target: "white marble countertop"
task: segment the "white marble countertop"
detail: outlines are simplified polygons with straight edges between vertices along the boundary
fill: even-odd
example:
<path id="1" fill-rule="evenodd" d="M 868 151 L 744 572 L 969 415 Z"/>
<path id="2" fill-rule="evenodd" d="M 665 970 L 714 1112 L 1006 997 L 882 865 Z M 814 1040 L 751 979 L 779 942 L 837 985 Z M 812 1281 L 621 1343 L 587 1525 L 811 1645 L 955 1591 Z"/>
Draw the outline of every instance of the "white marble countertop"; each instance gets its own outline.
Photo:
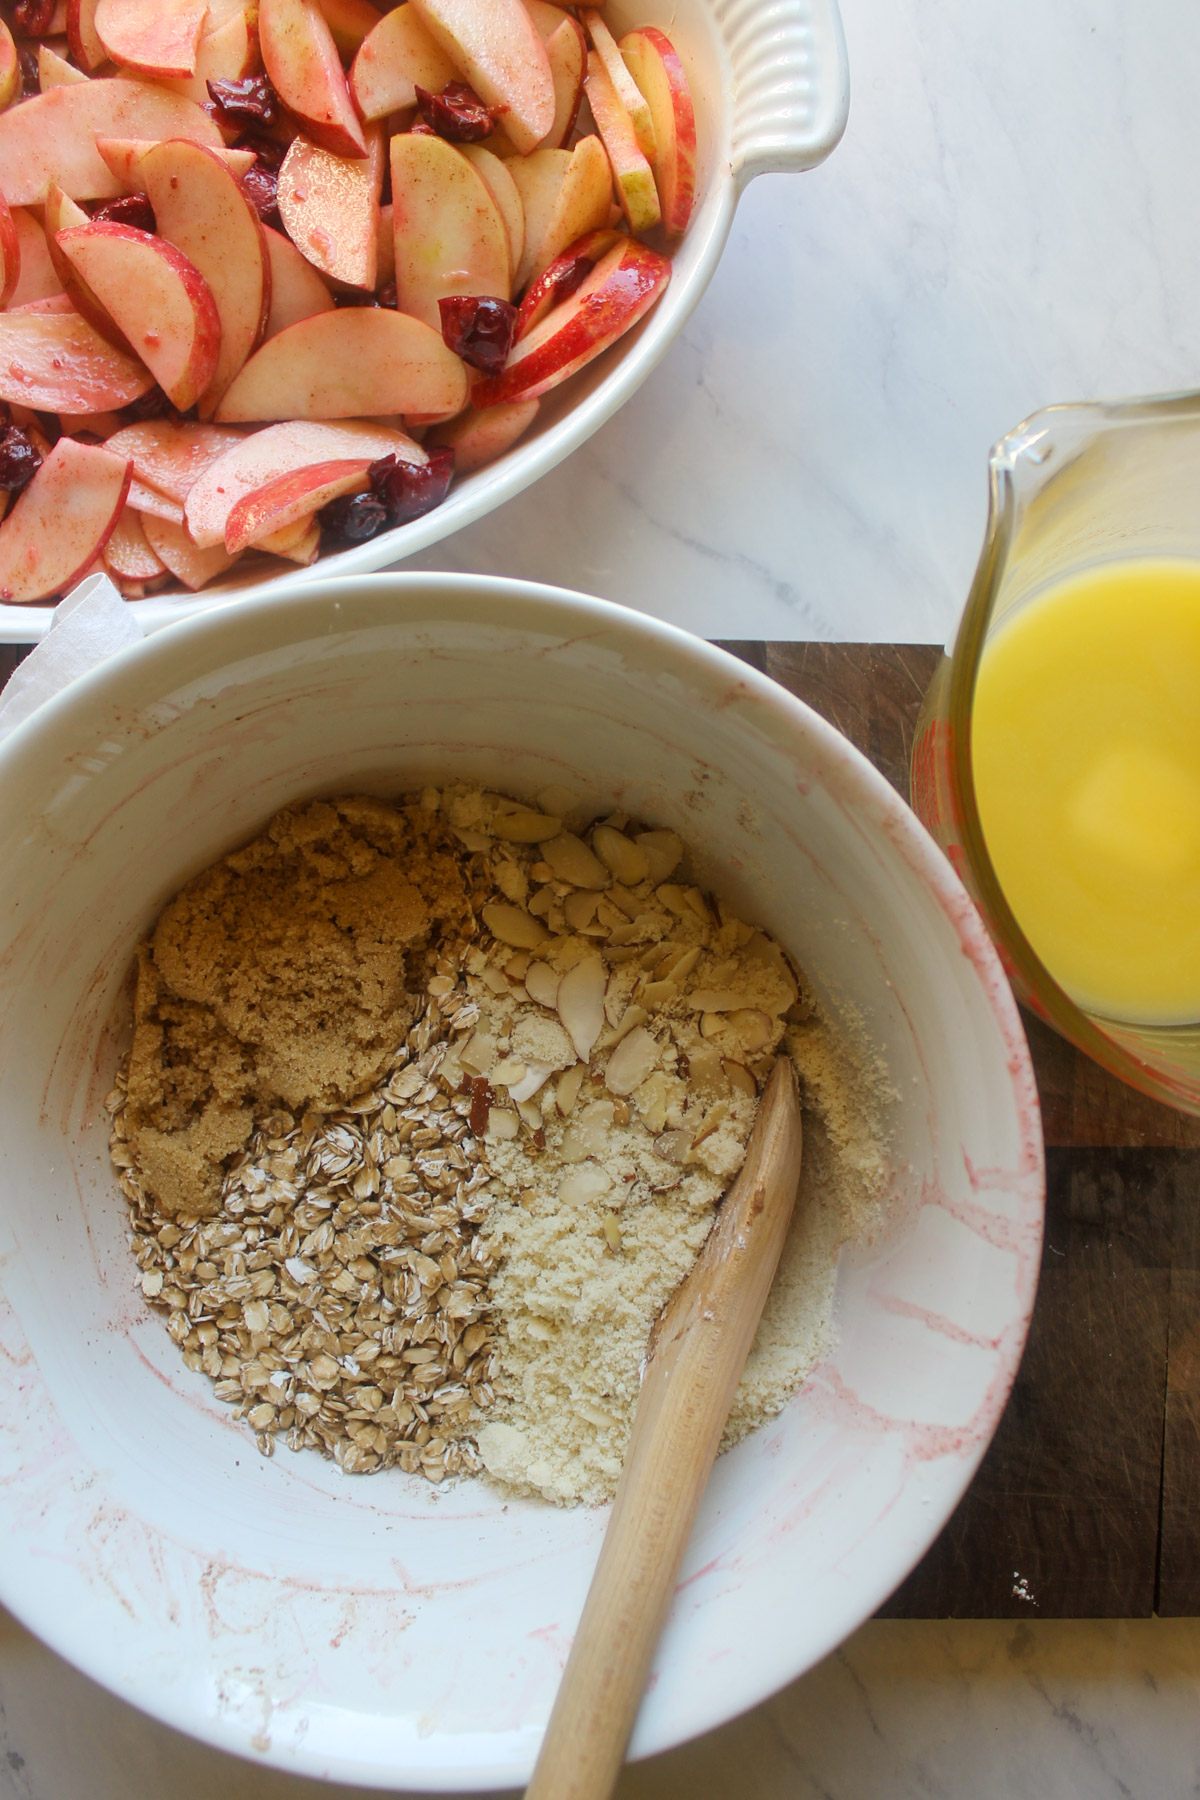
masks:
<path id="1" fill-rule="evenodd" d="M 720 273 L 682 340 L 628 409 L 534 491 L 418 560 L 418 566 L 504 572 L 599 592 L 711 636 L 932 641 L 952 629 L 983 531 L 987 446 L 1028 412 L 1052 401 L 1164 390 L 1200 381 L 1200 210 L 1193 195 L 1200 152 L 1200 14 L 1184 0 L 1005 0 L 843 0 L 854 87 L 849 132 L 828 165 L 804 178 L 763 178 L 747 192 Z M 702 1742 L 628 1771 L 620 1791 L 626 1800 L 775 1800 L 932 1797 L 1186 1796 L 1200 1792 L 1200 1624 L 1030 1624 L 870 1624 L 830 1660 L 768 1704 Z M 139 1716 L 66 1667 L 0 1614 L 0 1800 L 292 1800 L 340 1793 L 234 1763 Z"/>
<path id="2" fill-rule="evenodd" d="M 491 572 L 560 583 L 620 601 L 709 636 L 939 642 L 953 628 L 979 550 L 986 509 L 985 454 L 996 439 L 1041 405 L 1200 386 L 1200 220 L 1192 173 L 1200 163 L 1200 14 L 1183 0 L 1005 0 L 842 0 L 851 66 L 851 119 L 843 142 L 824 166 L 804 176 L 763 177 L 746 191 L 719 273 L 681 340 L 631 403 L 563 466 L 499 512 L 415 558 L 409 566 Z"/>

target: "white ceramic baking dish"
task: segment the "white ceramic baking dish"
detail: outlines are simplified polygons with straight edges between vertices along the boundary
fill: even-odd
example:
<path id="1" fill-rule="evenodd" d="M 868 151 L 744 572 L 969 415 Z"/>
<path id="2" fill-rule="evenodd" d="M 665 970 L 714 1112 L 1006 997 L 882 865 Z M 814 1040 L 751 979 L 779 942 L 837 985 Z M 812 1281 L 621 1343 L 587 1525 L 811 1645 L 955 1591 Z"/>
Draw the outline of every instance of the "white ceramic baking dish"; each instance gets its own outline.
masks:
<path id="1" fill-rule="evenodd" d="M 399 1471 L 359 1478 L 283 1448 L 265 1462 L 201 1374 L 190 1372 L 137 1289 L 104 1119 L 133 948 L 177 886 L 292 800 L 324 791 L 397 793 L 436 778 L 470 778 L 533 795 L 550 782 L 681 831 L 700 854 L 701 877 L 795 953 L 823 1002 L 848 1009 L 879 1052 L 891 1090 L 890 1184 L 884 1229 L 844 1251 L 837 1278 L 838 1341 L 783 1413 L 720 1459 L 700 1513 L 632 1747 L 642 1755 L 713 1727 L 795 1677 L 868 1617 L 913 1565 L 956 1505 L 997 1423 L 1024 1341 L 1039 1263 L 1043 1152 L 1033 1079 L 1015 1006 L 989 938 L 950 866 L 893 790 L 840 735 L 786 692 L 711 646 L 621 608 L 529 584 L 454 576 L 387 575 L 293 589 L 182 623 L 123 652 L 46 704 L 0 747 L 0 1601 L 56 1650 L 125 1699 L 208 1742 L 293 1772 L 401 1791 L 507 1789 L 528 1777 L 600 1543 L 607 1511 L 509 1500 L 476 1481 L 434 1491 Z"/>
<path id="2" fill-rule="evenodd" d="M 639 327 L 573 379 L 546 397 L 534 432 L 498 461 L 455 484 L 445 504 L 419 520 L 333 556 L 323 557 L 298 579 L 322 579 L 379 570 L 467 526 L 538 479 L 590 437 L 636 390 L 681 330 L 712 277 L 727 237 L 740 193 L 753 176 L 772 171 L 801 171 L 820 163 L 835 147 L 845 127 L 849 102 L 848 66 L 837 0 L 612 0 L 605 14 L 616 30 L 654 23 L 669 33 L 685 61 L 695 96 L 699 149 L 696 211 L 674 260 L 673 278 L 662 300 Z M 149 630 L 239 594 L 292 590 L 298 577 L 294 568 L 256 558 L 193 598 L 175 594 L 132 603 Z M 49 629 L 52 607 L 0 605 L 0 642 L 35 642 Z"/>

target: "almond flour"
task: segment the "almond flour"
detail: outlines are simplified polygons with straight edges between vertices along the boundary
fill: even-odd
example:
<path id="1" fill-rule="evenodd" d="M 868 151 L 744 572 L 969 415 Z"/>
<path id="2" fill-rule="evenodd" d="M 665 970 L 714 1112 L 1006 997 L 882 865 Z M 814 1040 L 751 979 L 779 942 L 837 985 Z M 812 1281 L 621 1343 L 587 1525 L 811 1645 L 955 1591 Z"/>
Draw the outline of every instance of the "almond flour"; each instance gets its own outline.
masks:
<path id="1" fill-rule="evenodd" d="M 529 805 L 474 789 L 450 787 L 389 805 L 363 798 L 320 802 L 282 812 L 253 843 L 194 879 L 165 911 L 139 959 L 133 1050 L 113 1096 L 113 1152 L 131 1208 L 142 1288 L 193 1366 L 209 1374 L 269 1452 L 277 1436 L 335 1457 L 348 1473 L 398 1465 L 435 1479 L 480 1467 L 499 1484 L 561 1503 L 608 1498 L 619 1474 L 651 1323 L 692 1263 L 744 1152 L 762 1083 L 778 1053 L 793 1056 L 805 1098 L 805 1178 L 796 1223 L 730 1419 L 728 1443 L 780 1408 L 827 1346 L 837 1247 L 869 1226 L 884 1183 L 879 1079 L 847 1034 L 821 1016 L 781 948 L 691 882 L 682 841 L 617 815 L 585 826 L 558 792 Z"/>

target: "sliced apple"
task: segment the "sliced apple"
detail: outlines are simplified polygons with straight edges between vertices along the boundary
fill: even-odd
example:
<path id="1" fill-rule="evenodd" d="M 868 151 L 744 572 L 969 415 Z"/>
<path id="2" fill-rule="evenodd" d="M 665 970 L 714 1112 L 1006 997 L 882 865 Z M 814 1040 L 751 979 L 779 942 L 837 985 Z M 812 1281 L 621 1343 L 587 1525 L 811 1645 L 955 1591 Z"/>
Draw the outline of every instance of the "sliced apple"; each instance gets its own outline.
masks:
<path id="1" fill-rule="evenodd" d="M 337 419 L 367 415 L 457 411 L 467 400 L 464 364 L 446 348 L 439 332 L 407 314 L 380 308 L 351 307 L 323 313 L 294 324 L 267 341 L 247 363 L 219 404 L 215 416 L 222 422 Z"/>
<path id="2" fill-rule="evenodd" d="M 631 328 L 660 297 L 670 279 L 671 261 L 633 238 L 617 243 L 596 265 L 575 293 L 556 307 L 514 346 L 505 370 L 498 376 L 483 379 L 471 389 L 472 405 L 478 409 L 544 394 L 579 370 Z"/>
<path id="3" fill-rule="evenodd" d="M 0 314 L 0 400 L 55 413 L 94 413 L 124 407 L 154 386 L 152 374 L 105 339 L 77 312 L 24 311 Z"/>
<path id="4" fill-rule="evenodd" d="M 77 309 L 68 294 L 64 292 L 58 292 L 43 298 L 29 301 L 10 307 L 13 312 L 46 314 L 47 313 L 76 313 Z M 60 419 L 69 416 L 60 414 Z"/>
<path id="5" fill-rule="evenodd" d="M 468 410 L 452 421 L 439 425 L 432 430 L 427 441 L 432 446 L 445 446 L 453 449 L 455 473 L 461 475 L 492 462 L 507 451 L 530 427 L 539 409 L 540 401 L 535 398 L 528 398 L 493 406 L 482 412 Z"/>
<path id="6" fill-rule="evenodd" d="M 509 241 L 499 209 L 477 168 L 453 145 L 434 135 L 404 134 L 391 140 L 391 163 L 397 305 L 440 333 L 439 299 L 455 295 L 508 297 L 510 290 Z M 398 410 L 438 410 L 417 405 Z"/>
<path id="7" fill-rule="evenodd" d="M 223 143 L 218 126 L 195 104 L 147 82 L 116 77 L 57 87 L 0 115 L 0 168 L 3 172 L 3 190 L 10 204 L 41 205 L 52 182 L 75 200 L 113 198 L 124 190 L 95 147 L 97 137 L 160 139 L 182 137 L 217 148 Z"/>
<path id="8" fill-rule="evenodd" d="M 291 420 L 251 434 L 203 472 L 187 495 L 186 525 L 194 541 L 201 547 L 223 544 L 228 515 L 240 499 L 287 473 L 329 461 L 361 457 L 376 460 L 390 454 L 423 467 L 428 459 L 422 448 L 402 432 L 365 418 L 336 424 Z"/>
<path id="9" fill-rule="evenodd" d="M 378 217 L 384 170 L 383 129 L 376 125 L 366 127 L 367 156 L 354 158 L 338 156 L 300 135 L 293 139 L 277 175 L 278 210 L 287 232 L 299 251 L 325 276 L 353 287 L 372 290 L 376 284 Z"/>
<path id="10" fill-rule="evenodd" d="M 51 184 L 43 208 L 44 240 L 48 257 L 59 284 L 73 306 L 101 336 L 106 338 L 125 355 L 136 358 L 134 350 L 98 298 L 79 274 L 57 241 L 59 232 L 89 224 L 89 216 L 56 185 Z"/>
<path id="11" fill-rule="evenodd" d="M 76 65 L 88 75 L 92 75 L 108 61 L 108 55 L 95 27 L 96 0 L 68 0 L 67 15 L 67 37 L 71 55 Z"/>
<path id="12" fill-rule="evenodd" d="M 143 527 L 149 547 L 174 576 L 192 591 L 197 591 L 229 568 L 236 559 L 227 552 L 223 544 L 201 548 L 194 543 L 184 527 L 153 516 L 144 516 Z"/>
<path id="13" fill-rule="evenodd" d="M 395 266 L 394 231 L 393 209 L 390 203 L 378 209 L 376 239 L 376 291 L 394 280 Z"/>
<path id="14" fill-rule="evenodd" d="M 318 0 L 320 9 L 340 55 L 345 59 L 352 59 L 365 40 L 381 21 L 381 12 L 366 0 Z"/>
<path id="15" fill-rule="evenodd" d="M 549 0 L 522 0 L 542 41 L 546 43 L 562 21 L 564 14 L 563 9 Z"/>
<path id="16" fill-rule="evenodd" d="M 219 158 L 204 147 L 172 139 L 152 148 L 141 161 L 141 173 L 160 237 L 176 247 L 200 273 L 211 292 L 221 328 L 215 372 L 199 397 L 200 416 L 206 417 L 262 338 L 270 306 L 270 263 L 259 215 L 236 178 Z"/>
<path id="17" fill-rule="evenodd" d="M 53 447 L 0 526 L 0 602 L 21 604 L 47 598 L 62 592 L 94 563 L 105 547 L 124 506 L 130 478 L 129 463 L 107 451 L 64 437 Z"/>
<path id="18" fill-rule="evenodd" d="M 61 434 L 74 437 L 86 431 L 94 439 L 107 439 L 121 427 L 120 417 L 116 412 L 106 411 L 97 413 L 76 414 L 64 412 L 57 414 Z"/>
<path id="19" fill-rule="evenodd" d="M 14 104 L 21 96 L 23 88 L 23 77 L 19 57 L 12 34 L 4 20 L 0 20 L 0 112 Z"/>
<path id="20" fill-rule="evenodd" d="M 286 559 L 299 565 L 310 565 L 315 562 L 319 553 L 321 537 L 320 525 L 314 516 L 298 525 L 290 527 L 259 541 L 255 548 Z"/>
<path id="21" fill-rule="evenodd" d="M 272 338 L 291 325 L 320 313 L 334 310 L 334 299 L 319 274 L 287 237 L 269 227 L 263 227 L 271 268 L 271 304 L 263 340 Z"/>
<path id="22" fill-rule="evenodd" d="M 22 262 L 21 245 L 16 218 L 0 192 L 0 310 L 6 307 L 16 294 L 21 274 Z"/>
<path id="23" fill-rule="evenodd" d="M 108 571 L 122 580 L 143 583 L 155 580 L 166 573 L 166 568 L 147 540 L 140 515 L 127 502 L 103 550 L 103 560 Z"/>
<path id="24" fill-rule="evenodd" d="M 96 148 L 106 164 L 126 192 L 145 192 L 145 184 L 141 172 L 142 157 L 154 146 L 152 139 L 121 139 L 101 136 L 97 139 Z M 236 176 L 240 177 L 253 167 L 258 158 L 253 151 L 219 146 L 205 146 Z"/>
<path id="25" fill-rule="evenodd" d="M 308 517 L 336 498 L 364 490 L 369 485 L 367 472 L 373 459 L 357 458 L 326 462 L 281 475 L 245 496 L 231 509 L 226 521 L 225 546 L 231 553 L 250 546 Z"/>
<path id="26" fill-rule="evenodd" d="M 140 482 L 135 475 L 131 480 L 127 504 L 143 516 L 155 517 L 179 525 L 183 525 L 184 513 L 183 505 L 163 495 L 147 485 Z"/>
<path id="27" fill-rule="evenodd" d="M 514 291 L 519 293 L 526 283 L 536 249 L 545 237 L 559 200 L 571 161 L 571 151 L 544 146 L 526 157 L 510 159 L 506 164 L 521 199 L 524 222 L 524 241 L 523 252 L 517 268 Z"/>
<path id="28" fill-rule="evenodd" d="M 592 268 L 624 235 L 614 229 L 603 227 L 585 235 L 564 249 L 529 287 L 520 303 L 512 340 L 517 343 L 558 304 L 578 289 Z"/>
<path id="29" fill-rule="evenodd" d="M 657 148 L 653 117 L 647 100 L 638 86 L 625 62 L 617 44 L 599 12 L 585 9 L 582 19 L 594 50 L 631 122 L 638 145 L 643 155 L 652 166 L 655 161 Z"/>
<path id="30" fill-rule="evenodd" d="M 45 93 L 54 87 L 87 81 L 88 76 L 58 54 L 45 42 L 39 44 L 37 55 L 39 92 Z"/>
<path id="31" fill-rule="evenodd" d="M 55 270 L 50 257 L 45 233 L 37 217 L 19 206 L 10 212 L 19 260 L 19 278 L 7 301 L 14 308 L 62 293 L 64 285 Z M 6 234 L 3 221 L 7 209 L 0 196 L 0 306 L 5 304 L 4 296 L 6 286 L 4 270 L 7 259 L 4 250 Z"/>
<path id="32" fill-rule="evenodd" d="M 257 28 L 253 11 L 240 10 L 216 28 L 208 28 L 198 43 L 193 72 L 188 76 L 163 83 L 171 90 L 204 107 L 209 103 L 208 81 L 240 80 L 261 70 Z"/>
<path id="33" fill-rule="evenodd" d="M 665 34 L 651 26 L 627 33 L 618 43 L 623 60 L 650 109 L 657 149 L 654 169 L 664 228 L 670 237 L 680 236 L 688 224 L 694 201 L 697 149 L 697 136 L 694 111 L 688 80 L 680 57 Z"/>
<path id="34" fill-rule="evenodd" d="M 195 68 L 196 53 L 207 8 L 207 0 L 97 0 L 94 16 L 95 33 L 111 58 L 124 66 L 153 76 L 178 77 L 190 75 Z"/>
<path id="35" fill-rule="evenodd" d="M 221 344 L 221 321 L 209 286 L 193 263 L 173 245 L 158 236 L 114 223 L 96 222 L 57 233 L 56 242 L 179 411 L 188 410 L 207 389 L 216 371 Z"/>
<path id="36" fill-rule="evenodd" d="M 527 211 L 527 232 L 525 250 L 517 275 L 518 291 L 537 278 L 569 244 L 606 224 L 612 202 L 612 178 L 609 160 L 598 137 L 592 135 L 582 138 L 571 153 L 541 151 L 524 160 L 526 170 L 543 156 L 569 156 L 548 214 L 538 206 L 538 235 L 534 236 L 533 213 Z M 518 170 L 514 168 L 514 179 L 520 184 Z"/>
<path id="37" fill-rule="evenodd" d="M 610 161 L 620 203 L 634 234 L 646 232 L 659 222 L 661 212 L 653 171 L 637 140 L 632 120 L 597 52 L 593 50 L 589 55 L 585 91 L 602 141 Z"/>
<path id="38" fill-rule="evenodd" d="M 160 419 L 154 419 L 123 427 L 108 441 L 108 448 L 130 460 L 134 478 L 180 506 L 185 502 L 196 482 L 206 469 L 244 439 L 245 434 L 233 428 Z"/>
<path id="39" fill-rule="evenodd" d="M 357 51 L 350 72 L 350 87 L 356 106 L 364 119 L 372 121 L 416 104 L 416 86 L 437 93 L 458 77 L 458 69 L 429 33 L 411 4 L 402 4 L 385 14 Z"/>
<path id="40" fill-rule="evenodd" d="M 300 120 L 308 137 L 339 156 L 366 156 L 366 146 L 334 40 L 316 0 L 261 0 L 259 15 L 260 48 L 266 72 L 283 104 Z"/>
<path id="41" fill-rule="evenodd" d="M 554 121 L 546 141 L 549 146 L 562 147 L 567 144 L 575 127 L 583 97 L 587 63 L 587 44 L 582 30 L 574 16 L 560 15 L 561 22 L 546 40 L 546 51 L 554 85 L 556 106 Z"/>
<path id="42" fill-rule="evenodd" d="M 545 48 L 521 0 L 408 0 L 441 48 L 487 105 L 504 108 L 503 130 L 521 155 L 529 153 L 545 140 L 554 123 L 556 108 L 554 85 Z"/>
<path id="43" fill-rule="evenodd" d="M 457 147 L 479 174 L 496 205 L 504 225 L 509 248 L 510 284 L 514 282 L 524 249 L 525 237 L 525 222 L 523 205 L 512 174 L 506 162 L 481 144 L 462 144 Z"/>

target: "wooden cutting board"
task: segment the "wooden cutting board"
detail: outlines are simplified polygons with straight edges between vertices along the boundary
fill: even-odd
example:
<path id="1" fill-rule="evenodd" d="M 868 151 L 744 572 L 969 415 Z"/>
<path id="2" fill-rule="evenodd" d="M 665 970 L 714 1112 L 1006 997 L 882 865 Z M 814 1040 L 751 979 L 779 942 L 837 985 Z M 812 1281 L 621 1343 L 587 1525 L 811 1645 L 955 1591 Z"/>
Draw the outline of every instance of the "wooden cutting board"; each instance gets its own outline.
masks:
<path id="1" fill-rule="evenodd" d="M 1200 1614 L 1200 1122 L 1144 1099 L 1109 1077 L 1031 1017 L 1025 1017 L 1044 1113 L 1048 1170 L 1047 1226 L 1039 1292 L 1026 1352 L 1001 1425 L 967 1495 L 926 1558 L 880 1611 L 890 1617 L 1080 1617 Z M 941 651 L 930 647 L 736 642 L 723 647 L 790 690 L 837 726 L 907 798 L 907 762 L 918 707 Z M 0 685 L 25 652 L 0 647 Z"/>

